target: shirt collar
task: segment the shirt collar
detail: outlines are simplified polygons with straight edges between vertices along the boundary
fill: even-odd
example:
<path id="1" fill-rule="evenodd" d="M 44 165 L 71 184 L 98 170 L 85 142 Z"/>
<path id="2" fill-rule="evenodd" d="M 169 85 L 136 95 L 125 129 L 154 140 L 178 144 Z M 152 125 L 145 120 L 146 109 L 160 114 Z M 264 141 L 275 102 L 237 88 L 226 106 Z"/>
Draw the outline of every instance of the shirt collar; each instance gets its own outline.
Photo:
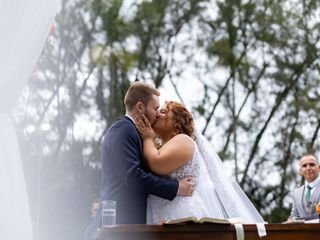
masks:
<path id="1" fill-rule="evenodd" d="M 134 117 L 132 117 L 127 114 L 124 115 L 129 118 L 133 123 L 135 123 L 134 119 L 132 118 Z"/>
<path id="2" fill-rule="evenodd" d="M 307 188 L 307 184 L 308 185 L 313 188 L 314 187 L 319 183 L 320 179 L 319 175 L 316 179 L 311 182 L 309 182 L 305 181 L 305 185 Z"/>

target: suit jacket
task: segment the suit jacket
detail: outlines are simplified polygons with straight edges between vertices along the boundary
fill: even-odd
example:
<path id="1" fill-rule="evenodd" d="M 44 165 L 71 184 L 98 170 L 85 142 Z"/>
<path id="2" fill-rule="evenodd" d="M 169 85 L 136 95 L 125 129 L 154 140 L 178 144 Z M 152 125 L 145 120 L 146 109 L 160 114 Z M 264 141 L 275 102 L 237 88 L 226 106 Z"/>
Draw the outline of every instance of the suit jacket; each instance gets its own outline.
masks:
<path id="1" fill-rule="evenodd" d="M 315 217 L 318 215 L 315 211 L 315 204 L 319 202 L 320 200 L 320 181 L 319 181 L 316 186 L 316 187 L 313 192 L 309 201 L 307 202 L 305 198 L 306 192 L 305 185 L 302 186 L 296 189 L 293 193 L 293 206 L 291 211 L 290 218 L 303 218 L 307 219 L 311 217 Z"/>
<path id="2" fill-rule="evenodd" d="M 171 200 L 175 197 L 178 190 L 179 182 L 175 179 L 171 179 L 157 176 L 149 172 L 143 160 L 143 143 L 137 130 L 132 120 L 125 116 L 123 116 L 114 123 L 107 131 L 104 137 L 102 152 L 102 174 L 100 190 L 100 201 L 108 199 L 117 201 L 116 212 L 116 220 L 117 224 L 146 224 L 146 207 L 148 194 L 152 194 L 166 199 Z M 101 210 L 97 214 L 98 222 L 97 227 L 101 226 Z"/>

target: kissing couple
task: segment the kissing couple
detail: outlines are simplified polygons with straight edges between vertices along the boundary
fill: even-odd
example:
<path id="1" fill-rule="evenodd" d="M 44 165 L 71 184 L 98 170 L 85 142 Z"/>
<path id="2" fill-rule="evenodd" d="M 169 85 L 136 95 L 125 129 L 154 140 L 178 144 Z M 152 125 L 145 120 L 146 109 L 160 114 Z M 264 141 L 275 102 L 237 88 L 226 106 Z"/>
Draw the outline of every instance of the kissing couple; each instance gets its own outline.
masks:
<path id="1" fill-rule="evenodd" d="M 241 218 L 246 223 L 265 222 L 261 216 L 236 182 L 231 180 L 227 175 L 222 162 L 207 139 L 196 131 L 192 114 L 181 103 L 169 101 L 160 107 L 159 102 L 160 92 L 149 84 L 137 81 L 131 84 L 124 99 L 126 114 L 113 123 L 105 133 L 102 150 L 102 174 L 100 190 L 100 203 L 105 200 L 113 200 L 117 201 L 116 218 L 116 224 L 158 224 L 167 220 L 186 217 Z M 95 230 L 101 227 L 101 208 L 93 224 Z"/>

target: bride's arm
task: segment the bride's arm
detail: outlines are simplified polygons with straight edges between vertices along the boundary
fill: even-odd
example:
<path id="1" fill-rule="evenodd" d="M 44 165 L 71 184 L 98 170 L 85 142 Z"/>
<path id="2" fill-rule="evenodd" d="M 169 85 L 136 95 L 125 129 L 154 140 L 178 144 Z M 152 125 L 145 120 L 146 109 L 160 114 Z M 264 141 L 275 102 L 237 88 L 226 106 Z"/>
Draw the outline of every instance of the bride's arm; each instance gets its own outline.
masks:
<path id="1" fill-rule="evenodd" d="M 185 165 L 188 161 L 192 159 L 195 148 L 193 140 L 188 136 L 184 134 L 178 134 L 167 142 L 159 149 L 157 149 L 152 138 L 149 137 L 144 139 L 143 143 L 144 145 L 144 154 L 151 170 L 153 172 L 160 175 L 167 175 Z"/>
<path id="2" fill-rule="evenodd" d="M 136 117 L 135 124 L 143 140 L 144 148 L 144 155 L 149 166 L 152 172 L 161 175 L 167 175 L 183 166 L 185 164 L 192 159 L 195 148 L 193 140 L 188 136 L 184 134 L 179 134 L 172 138 L 167 142 L 158 150 L 153 139 L 155 135 L 147 119 L 143 116 L 144 117 Z"/>

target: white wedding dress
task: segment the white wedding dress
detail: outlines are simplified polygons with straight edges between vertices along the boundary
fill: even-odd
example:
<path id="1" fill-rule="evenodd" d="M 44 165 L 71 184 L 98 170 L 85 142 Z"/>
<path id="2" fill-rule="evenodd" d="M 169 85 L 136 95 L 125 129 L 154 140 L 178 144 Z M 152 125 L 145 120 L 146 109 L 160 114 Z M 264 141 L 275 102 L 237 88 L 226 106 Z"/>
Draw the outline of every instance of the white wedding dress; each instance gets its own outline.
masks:
<path id="1" fill-rule="evenodd" d="M 197 145 L 192 159 L 188 163 L 178 170 L 170 174 L 170 176 L 179 180 L 189 176 L 193 177 L 196 185 L 193 195 L 189 197 L 185 197 L 177 196 L 171 201 L 152 195 L 149 196 L 147 204 L 147 224 L 159 224 L 160 221 L 185 217 L 194 216 L 198 218 L 206 216 L 216 217 L 219 218 L 223 218 L 224 216 L 217 200 L 216 203 L 206 207 L 204 199 L 206 191 L 212 187 L 208 186 L 210 182 L 203 178 L 206 175 L 200 175 L 202 164 L 200 164 L 201 156 Z"/>
<path id="2" fill-rule="evenodd" d="M 195 151 L 191 160 L 178 170 L 170 174 L 170 177 L 181 179 L 190 176 L 194 179 L 196 186 L 193 195 L 189 197 L 183 197 L 177 196 L 171 201 L 152 195 L 148 196 L 147 207 L 147 224 L 158 224 L 162 221 L 193 216 L 199 218 L 203 217 L 222 218 L 241 218 L 244 223 L 264 223 L 263 219 L 239 186 L 226 175 L 223 164 L 205 137 L 198 133 L 195 145 Z"/>

